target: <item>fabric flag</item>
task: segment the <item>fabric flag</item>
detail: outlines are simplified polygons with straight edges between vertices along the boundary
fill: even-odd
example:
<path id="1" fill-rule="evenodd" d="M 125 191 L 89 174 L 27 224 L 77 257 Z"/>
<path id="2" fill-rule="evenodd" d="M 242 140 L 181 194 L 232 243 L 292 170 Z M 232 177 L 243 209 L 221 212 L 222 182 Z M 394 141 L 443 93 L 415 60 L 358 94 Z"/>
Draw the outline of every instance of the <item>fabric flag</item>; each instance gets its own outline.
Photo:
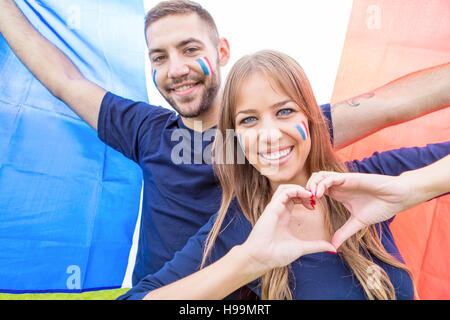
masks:
<path id="1" fill-rule="evenodd" d="M 418 0 L 402 1 L 380 0 L 359 0 L 354 2 L 333 96 L 333 102 L 339 102 L 372 90 L 406 74 L 437 65 L 450 62 L 450 6 L 448 0 L 436 0 L 426 1 Z M 394 236 L 405 261 L 414 273 L 420 299 L 450 299 L 450 196 L 445 196 L 412 209 L 397 216 L 392 225 Z M 374 149 L 381 151 L 403 147 L 422 146 L 427 144 L 448 141 L 450 137 L 450 108 L 443 110 L 404 124 L 384 130 L 342 150 L 340 153 L 344 159 L 352 159 L 370 156 Z"/>
<path id="2" fill-rule="evenodd" d="M 135 226 L 138 218 L 142 180 L 142 173 L 138 166 L 101 142 L 94 131 L 63 103 L 57 99 L 23 66 L 0 35 L 0 292 L 13 293 L 38 292 L 80 292 L 121 287 L 126 270 Z M 92 1 L 70 0 L 17 0 L 18 5 L 30 21 L 43 35 L 64 52 L 87 78 L 108 90 L 134 100 L 147 101 L 145 72 L 144 11 L 142 0 L 100 0 Z"/>

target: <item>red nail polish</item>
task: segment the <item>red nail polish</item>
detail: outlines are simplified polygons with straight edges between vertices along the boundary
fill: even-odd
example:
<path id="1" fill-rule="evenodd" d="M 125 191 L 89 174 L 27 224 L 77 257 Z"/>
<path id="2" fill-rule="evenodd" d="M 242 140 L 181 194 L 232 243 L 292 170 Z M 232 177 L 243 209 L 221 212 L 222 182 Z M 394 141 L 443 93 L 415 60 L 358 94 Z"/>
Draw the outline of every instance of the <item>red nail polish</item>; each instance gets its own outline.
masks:
<path id="1" fill-rule="evenodd" d="M 337 254 L 337 252 L 329 251 L 326 252 L 332 254 Z"/>

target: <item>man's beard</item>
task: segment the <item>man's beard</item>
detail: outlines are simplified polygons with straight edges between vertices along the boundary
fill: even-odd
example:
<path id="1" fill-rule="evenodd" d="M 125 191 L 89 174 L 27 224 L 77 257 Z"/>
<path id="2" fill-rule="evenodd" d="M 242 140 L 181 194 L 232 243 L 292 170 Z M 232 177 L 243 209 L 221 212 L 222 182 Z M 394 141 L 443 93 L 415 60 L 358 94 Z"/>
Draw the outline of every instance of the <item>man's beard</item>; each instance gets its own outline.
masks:
<path id="1" fill-rule="evenodd" d="M 209 109 L 212 105 L 214 100 L 219 93 L 220 85 L 220 77 L 218 74 L 214 74 L 212 78 L 211 82 L 206 88 L 201 98 L 200 103 L 196 109 L 190 112 L 184 111 L 180 108 L 174 100 L 160 91 L 161 94 L 170 105 L 184 118 L 197 118 Z M 197 83 L 205 85 L 205 78 L 201 79 L 195 79 Z M 182 103 L 187 103 L 191 102 L 194 98 L 187 97 L 185 101 L 182 101 Z M 180 83 L 186 81 L 186 79 L 178 82 Z M 171 89 L 165 89 L 168 91 Z"/>

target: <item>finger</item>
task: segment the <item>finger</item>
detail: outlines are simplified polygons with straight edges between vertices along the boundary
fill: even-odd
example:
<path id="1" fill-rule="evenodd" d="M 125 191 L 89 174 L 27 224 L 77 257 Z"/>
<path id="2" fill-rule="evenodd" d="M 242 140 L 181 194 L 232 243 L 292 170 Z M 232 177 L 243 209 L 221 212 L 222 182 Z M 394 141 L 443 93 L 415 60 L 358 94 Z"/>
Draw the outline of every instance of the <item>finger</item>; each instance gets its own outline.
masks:
<path id="1" fill-rule="evenodd" d="M 331 242 L 336 249 L 337 249 L 348 239 L 359 231 L 366 227 L 366 225 L 354 217 L 352 216 L 341 228 L 337 230 L 333 236 L 332 240 Z"/>
<path id="2" fill-rule="evenodd" d="M 316 189 L 316 196 L 317 198 L 321 198 L 327 190 L 328 190 L 332 187 L 342 185 L 345 181 L 345 174 L 341 173 L 336 173 L 330 175 L 326 177 L 317 184 Z"/>
<path id="3" fill-rule="evenodd" d="M 316 253 L 321 252 L 329 252 L 336 253 L 336 250 L 332 243 L 322 240 L 317 240 L 315 241 L 302 241 L 302 254 L 304 255 Z"/>
<path id="4" fill-rule="evenodd" d="M 313 195 L 308 191 L 301 187 L 297 186 L 293 186 L 286 188 L 285 191 L 290 199 L 295 204 L 302 205 L 309 210 L 315 210 L 316 201 L 314 199 Z"/>
<path id="5" fill-rule="evenodd" d="M 297 202 L 310 201 L 311 199 L 311 193 L 303 188 L 303 187 L 296 185 L 286 185 L 282 187 L 284 188 L 279 189 L 279 195 L 282 203 L 285 204 L 291 200 L 295 200 Z"/>
<path id="6" fill-rule="evenodd" d="M 308 181 L 306 185 L 306 189 L 311 191 L 314 196 L 314 199 L 317 199 L 317 186 L 320 182 L 331 174 L 333 173 L 331 172 L 327 172 L 321 171 L 323 172 L 318 172 L 313 174 Z"/>
<path id="7" fill-rule="evenodd" d="M 292 200 L 295 205 L 301 205 L 308 209 L 309 210 L 315 210 L 316 203 L 314 200 L 301 198 L 293 198 L 292 197 L 291 202 Z"/>

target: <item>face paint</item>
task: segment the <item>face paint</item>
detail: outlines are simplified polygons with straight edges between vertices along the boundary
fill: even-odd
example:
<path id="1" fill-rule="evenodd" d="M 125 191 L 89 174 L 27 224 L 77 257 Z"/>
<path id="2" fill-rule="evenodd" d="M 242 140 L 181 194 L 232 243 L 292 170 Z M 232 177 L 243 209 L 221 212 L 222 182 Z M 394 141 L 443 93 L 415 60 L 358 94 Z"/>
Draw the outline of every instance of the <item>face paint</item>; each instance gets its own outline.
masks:
<path id="1" fill-rule="evenodd" d="M 153 69 L 152 74 L 154 75 L 152 76 L 154 84 L 156 88 L 158 87 L 156 81 L 156 70 Z"/>
<path id="2" fill-rule="evenodd" d="M 302 123 L 296 127 L 297 129 L 300 133 L 303 139 L 304 140 L 306 141 L 309 136 L 308 129 L 305 122 L 303 120 Z"/>
<path id="3" fill-rule="evenodd" d="M 210 62 L 207 57 L 204 57 L 196 60 L 200 65 L 205 75 L 208 76 L 213 74 L 213 70 Z"/>

